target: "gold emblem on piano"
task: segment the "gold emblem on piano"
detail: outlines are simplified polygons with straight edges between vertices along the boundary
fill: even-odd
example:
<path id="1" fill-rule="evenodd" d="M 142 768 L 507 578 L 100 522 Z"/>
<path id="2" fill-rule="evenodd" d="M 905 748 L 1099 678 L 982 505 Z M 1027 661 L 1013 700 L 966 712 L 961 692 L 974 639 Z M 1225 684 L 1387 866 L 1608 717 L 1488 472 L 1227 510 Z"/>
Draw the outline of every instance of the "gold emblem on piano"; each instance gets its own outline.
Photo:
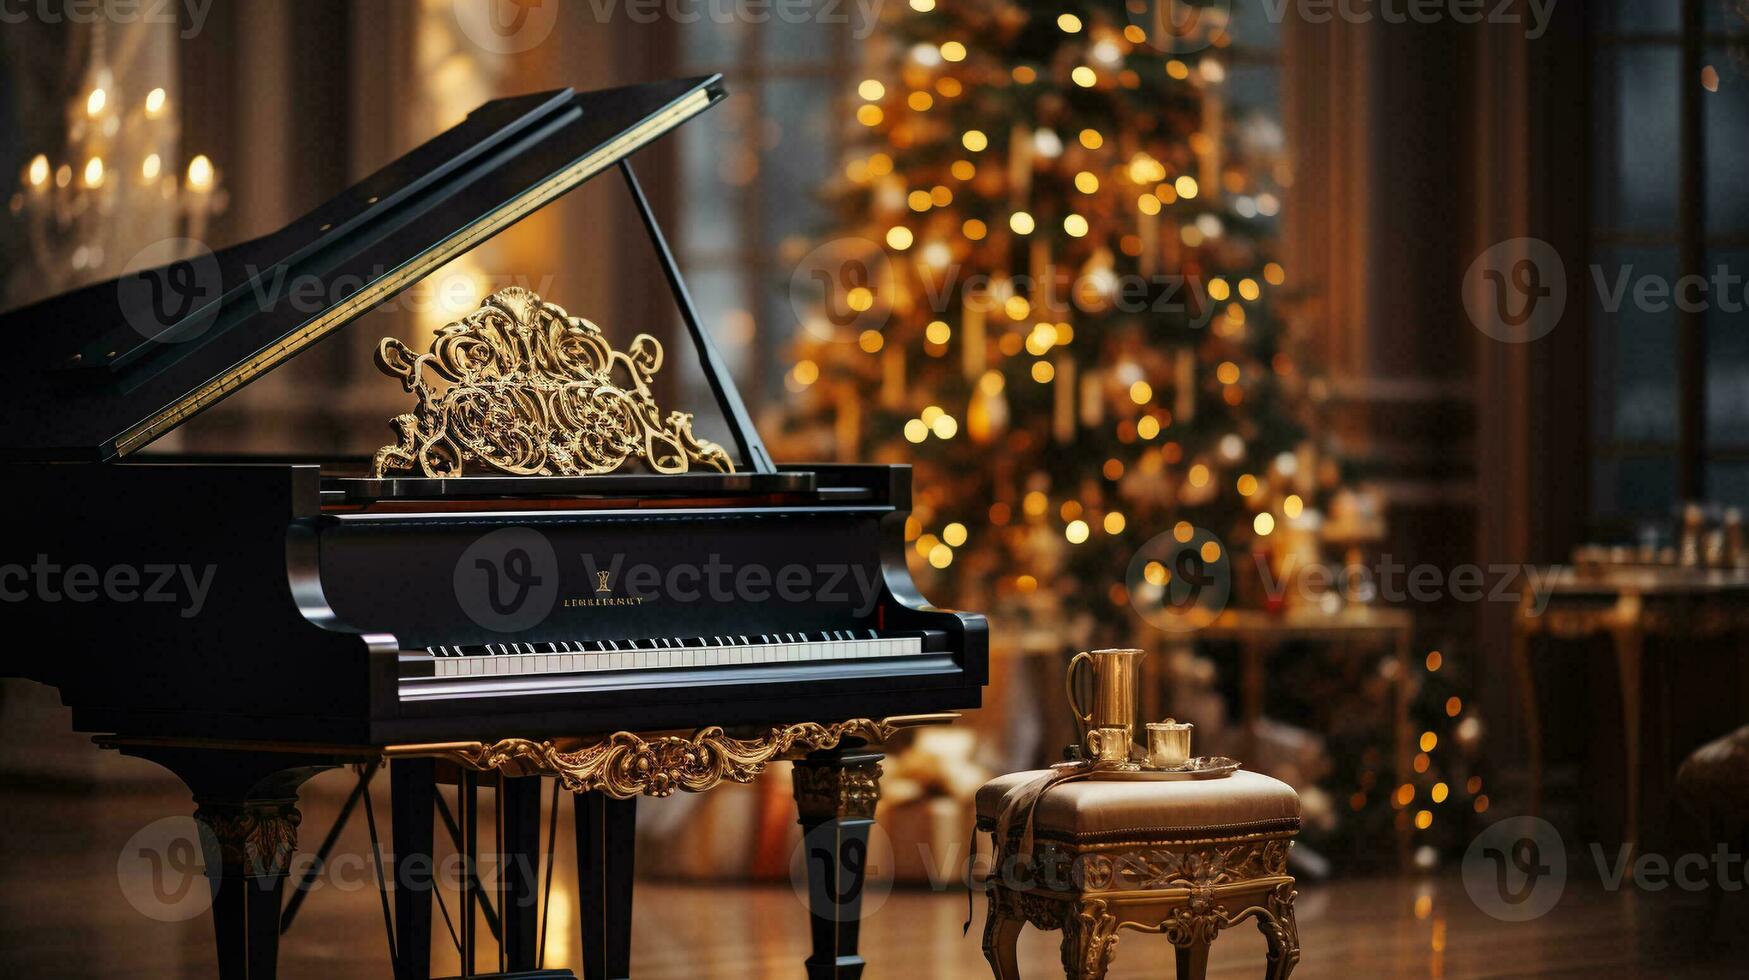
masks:
<path id="1" fill-rule="evenodd" d="M 598 593 L 611 593 L 611 588 L 609 584 L 609 578 L 610 572 L 606 570 L 597 571 L 597 579 L 598 585 L 596 591 Z"/>
<path id="2" fill-rule="evenodd" d="M 693 435 L 691 414 L 673 410 L 663 419 L 649 385 L 664 360 L 660 341 L 640 333 L 625 352 L 614 350 L 593 322 L 572 316 L 528 290 L 512 287 L 489 296 L 477 311 L 439 330 L 428 353 L 417 354 L 398 339 L 384 338 L 376 351 L 378 366 L 418 397 L 414 411 L 391 420 L 401 440 L 378 450 L 373 461 L 375 476 L 417 472 L 429 477 L 456 477 L 486 471 L 516 475 L 586 475 L 611 473 L 635 457 L 657 473 L 683 473 L 695 467 L 729 473 L 735 468 L 722 446 Z"/>

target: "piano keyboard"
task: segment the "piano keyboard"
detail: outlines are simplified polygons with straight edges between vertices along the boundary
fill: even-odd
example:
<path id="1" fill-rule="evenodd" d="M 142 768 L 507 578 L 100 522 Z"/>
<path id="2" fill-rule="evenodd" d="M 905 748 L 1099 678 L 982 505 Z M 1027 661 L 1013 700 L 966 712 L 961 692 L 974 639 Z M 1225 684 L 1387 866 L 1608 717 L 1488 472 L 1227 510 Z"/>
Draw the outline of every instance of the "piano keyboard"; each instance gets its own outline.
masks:
<path id="1" fill-rule="evenodd" d="M 784 633 L 572 642 L 509 643 L 427 647 L 436 677 L 512 676 L 533 674 L 731 666 L 871 659 L 912 655 L 924 652 L 924 636 L 920 633 L 883 636 L 869 629 Z"/>

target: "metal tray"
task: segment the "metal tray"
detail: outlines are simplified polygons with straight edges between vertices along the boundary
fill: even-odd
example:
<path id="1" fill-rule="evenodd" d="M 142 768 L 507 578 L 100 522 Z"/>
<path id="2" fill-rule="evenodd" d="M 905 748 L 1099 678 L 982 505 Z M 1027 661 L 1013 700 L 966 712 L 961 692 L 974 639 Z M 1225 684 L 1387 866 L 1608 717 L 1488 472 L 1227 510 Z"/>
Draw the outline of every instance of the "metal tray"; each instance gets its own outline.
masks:
<path id="1" fill-rule="evenodd" d="M 1152 769 L 1141 763 L 1129 763 L 1096 768 L 1088 778 L 1097 780 L 1116 781 L 1176 781 L 1219 778 L 1223 778 L 1238 770 L 1241 766 L 1237 760 L 1227 757 L 1193 757 L 1180 767 L 1169 769 Z"/>

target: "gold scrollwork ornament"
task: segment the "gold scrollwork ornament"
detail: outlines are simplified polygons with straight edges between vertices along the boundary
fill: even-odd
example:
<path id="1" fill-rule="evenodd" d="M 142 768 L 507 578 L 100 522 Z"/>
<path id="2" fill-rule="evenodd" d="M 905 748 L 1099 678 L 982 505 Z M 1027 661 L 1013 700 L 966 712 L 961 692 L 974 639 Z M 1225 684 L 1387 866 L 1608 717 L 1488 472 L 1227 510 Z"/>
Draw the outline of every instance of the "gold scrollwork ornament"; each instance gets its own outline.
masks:
<path id="1" fill-rule="evenodd" d="M 614 350 L 594 322 L 574 316 L 525 289 L 511 286 L 486 298 L 478 310 L 438 330 L 428 352 L 418 354 L 396 338 L 383 338 L 376 353 L 379 367 L 417 397 L 414 411 L 391 420 L 400 442 L 379 448 L 373 462 L 376 477 L 415 472 L 428 477 L 456 477 L 486 471 L 514 475 L 587 475 L 611 473 L 635 457 L 657 473 L 681 473 L 696 468 L 733 473 L 734 465 L 721 445 L 694 436 L 691 413 L 673 411 L 663 418 L 649 386 L 663 362 L 662 344 L 649 334 L 638 334 L 626 351 Z"/>
<path id="2" fill-rule="evenodd" d="M 499 772 L 511 776 L 552 775 L 570 792 L 598 791 L 621 800 L 642 794 L 661 798 L 677 791 L 702 792 L 724 781 L 748 783 L 773 759 L 836 747 L 848 738 L 879 744 L 891 738 L 898 726 L 882 721 L 855 719 L 835 724 L 801 723 L 772 729 L 752 738 L 736 738 L 715 726 L 701 729 L 690 736 L 668 735 L 649 738 L 623 731 L 581 748 L 565 748 L 548 741 L 513 739 L 451 746 L 429 753 L 475 770 Z"/>

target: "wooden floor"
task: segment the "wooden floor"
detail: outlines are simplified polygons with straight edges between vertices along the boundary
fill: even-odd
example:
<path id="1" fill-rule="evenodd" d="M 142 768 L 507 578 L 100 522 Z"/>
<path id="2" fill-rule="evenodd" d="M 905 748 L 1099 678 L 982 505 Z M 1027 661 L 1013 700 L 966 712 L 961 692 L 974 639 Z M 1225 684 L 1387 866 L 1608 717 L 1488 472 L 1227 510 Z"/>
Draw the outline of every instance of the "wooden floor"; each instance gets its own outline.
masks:
<path id="1" fill-rule="evenodd" d="M 1296 977 L 1739 976 L 1748 891 L 1727 904 L 1723 939 L 1700 942 L 1690 924 L 1699 904 L 1693 895 L 1612 895 L 1575 883 L 1550 915 L 1524 925 L 1497 923 L 1470 904 L 1455 873 L 1360 879 L 1302 886 L 1299 911 L 1304 957 Z M 44 785 L 10 777 L 0 787 L 0 976 L 168 978 L 210 976 L 211 936 L 207 917 L 172 923 L 155 921 L 133 908 L 118 886 L 117 864 L 131 835 L 160 817 L 189 813 L 185 793 L 149 768 L 125 790 Z M 803 906 L 788 885 L 726 886 L 639 882 L 633 971 L 642 978 L 799 977 L 806 944 Z M 865 921 L 862 944 L 871 978 L 988 977 L 978 946 L 979 928 L 962 937 L 966 895 L 898 889 Z M 282 948 L 282 977 L 330 980 L 388 976 L 385 938 L 377 896 L 367 870 L 352 885 L 315 890 Z M 1125 933 L 1118 944 L 1113 979 L 1170 976 L 1171 949 L 1160 937 Z M 1258 976 L 1263 968 L 1263 942 L 1256 930 L 1248 927 L 1223 936 L 1213 949 L 1211 977 Z M 550 920 L 548 966 L 576 963 L 576 916 L 571 875 L 560 873 Z M 306 796 L 303 846 L 312 848 L 329 825 L 348 774 L 320 776 Z M 1032 977 L 1060 976 L 1055 938 L 1028 930 L 1021 943 L 1022 962 Z M 369 842 L 357 820 L 341 841 L 341 850 L 368 860 Z M 453 952 L 438 961 L 455 973 Z"/>

